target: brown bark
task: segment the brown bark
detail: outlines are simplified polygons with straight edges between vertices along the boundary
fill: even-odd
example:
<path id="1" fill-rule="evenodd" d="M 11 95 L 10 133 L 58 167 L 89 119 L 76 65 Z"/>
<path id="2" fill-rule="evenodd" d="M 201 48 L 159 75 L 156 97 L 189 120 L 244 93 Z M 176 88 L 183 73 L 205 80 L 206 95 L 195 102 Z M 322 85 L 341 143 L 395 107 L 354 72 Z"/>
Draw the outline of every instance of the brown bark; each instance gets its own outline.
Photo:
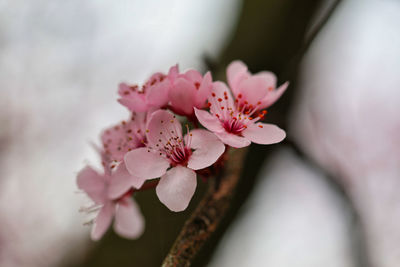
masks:
<path id="1" fill-rule="evenodd" d="M 210 179 L 208 189 L 198 206 L 191 216 L 186 222 L 167 256 L 164 260 L 162 267 L 177 267 L 190 266 L 193 259 L 197 253 L 216 229 L 230 206 L 231 200 L 233 196 L 243 167 L 244 159 L 247 149 L 237 149 L 230 152 L 229 159 L 225 167 L 221 174 L 215 179 Z"/>

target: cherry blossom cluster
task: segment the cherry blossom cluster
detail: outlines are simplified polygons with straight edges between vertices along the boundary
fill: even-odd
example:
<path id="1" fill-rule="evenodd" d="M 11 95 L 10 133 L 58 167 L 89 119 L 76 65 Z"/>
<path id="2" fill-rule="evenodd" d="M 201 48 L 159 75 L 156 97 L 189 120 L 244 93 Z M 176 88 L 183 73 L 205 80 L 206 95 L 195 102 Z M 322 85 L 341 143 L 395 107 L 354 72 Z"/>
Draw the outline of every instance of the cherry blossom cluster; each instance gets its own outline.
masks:
<path id="1" fill-rule="evenodd" d="M 134 198 L 136 193 L 154 187 L 159 200 L 172 211 L 177 212 L 185 210 L 195 192 L 197 184 L 197 176 L 207 176 L 207 170 L 224 159 L 223 155 L 229 147 L 238 148 L 249 146 L 251 142 L 259 144 L 271 144 L 281 142 L 285 137 L 285 132 L 276 126 L 262 122 L 267 114 L 266 108 L 272 105 L 284 92 L 288 86 L 287 82 L 276 89 L 276 78 L 273 73 L 264 71 L 252 75 L 242 61 L 234 61 L 227 68 L 228 87 L 224 82 L 218 81 L 213 82 L 211 73 L 202 74 L 195 70 L 189 70 L 183 73 L 179 72 L 178 65 L 171 67 L 167 74 L 155 73 L 141 86 L 122 83 L 119 87 L 119 103 L 126 107 L 131 113 L 130 119 L 121 122 L 105 130 L 101 135 L 102 146 L 97 148 L 102 160 L 103 171 L 99 172 L 88 165 L 77 174 L 77 186 L 86 193 L 93 202 L 91 206 L 81 209 L 88 212 L 96 212 L 96 217 L 89 223 L 93 224 L 91 236 L 94 241 L 100 239 L 114 221 L 114 231 L 125 238 L 138 238 L 144 231 L 144 219 Z"/>

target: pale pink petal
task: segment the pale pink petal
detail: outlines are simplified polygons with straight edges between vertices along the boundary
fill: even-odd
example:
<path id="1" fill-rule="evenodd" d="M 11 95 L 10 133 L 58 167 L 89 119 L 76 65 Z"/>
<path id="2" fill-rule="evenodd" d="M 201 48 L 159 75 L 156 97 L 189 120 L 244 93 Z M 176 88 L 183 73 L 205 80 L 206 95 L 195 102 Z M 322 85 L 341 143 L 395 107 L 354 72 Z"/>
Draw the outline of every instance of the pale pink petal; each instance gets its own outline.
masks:
<path id="1" fill-rule="evenodd" d="M 169 70 L 168 75 L 167 75 L 169 80 L 173 83 L 174 83 L 175 79 L 178 77 L 179 73 L 179 67 L 177 63 L 176 65 L 172 66 Z"/>
<path id="2" fill-rule="evenodd" d="M 178 78 L 169 92 L 169 97 L 171 104 L 178 112 L 182 112 L 184 114 L 193 114 L 193 108 L 195 103 L 196 89 L 194 84 L 182 78 Z"/>
<path id="3" fill-rule="evenodd" d="M 202 76 L 197 70 L 187 70 L 182 76 L 186 78 L 186 80 L 187 80 L 193 83 L 193 84 L 197 82 L 199 83 L 201 82 L 203 77 Z"/>
<path id="4" fill-rule="evenodd" d="M 150 151 L 148 148 L 145 147 L 141 148 L 135 149 L 129 152 L 125 156 L 125 160 L 126 168 L 128 169 L 129 173 L 136 177 L 140 177 L 144 179 L 151 179 L 159 177 L 163 175 L 166 171 L 170 164 L 170 162 L 165 158 L 161 156 L 156 152 Z"/>
<path id="5" fill-rule="evenodd" d="M 108 189 L 108 197 L 112 199 L 116 199 L 120 197 L 133 187 L 137 189 L 138 189 L 142 186 L 145 181 L 145 179 L 141 178 L 139 178 L 130 174 L 127 169 L 124 162 L 122 162 L 117 168 L 115 172 L 112 175 L 112 176 Z"/>
<path id="6" fill-rule="evenodd" d="M 239 84 L 238 95 L 241 94 L 243 100 L 254 106 L 266 96 L 268 92 L 268 88 L 266 83 L 264 77 L 260 76 L 253 76 L 249 78 L 245 80 L 244 80 Z"/>
<path id="7" fill-rule="evenodd" d="M 164 80 L 153 85 L 146 89 L 146 100 L 148 104 L 149 105 L 153 107 L 159 108 L 164 106 L 168 103 L 169 99 L 168 97 L 171 84 L 169 80 L 168 79 L 164 79 Z"/>
<path id="8" fill-rule="evenodd" d="M 216 114 L 220 114 L 221 112 L 221 107 L 225 107 L 224 108 L 222 113 L 229 112 L 230 109 L 234 109 L 234 101 L 230 90 L 226 85 L 225 83 L 217 81 L 213 83 L 212 93 L 210 97 L 208 99 L 209 103 L 211 103 L 210 109 L 211 113 Z"/>
<path id="9" fill-rule="evenodd" d="M 114 228 L 115 232 L 121 236 L 126 238 L 135 239 L 141 236 L 144 231 L 144 227 L 145 225 L 143 216 L 137 204 L 131 197 L 132 196 L 127 196 L 120 200 L 117 205 L 115 215 Z"/>
<path id="10" fill-rule="evenodd" d="M 166 174 L 162 176 L 159 183 L 156 188 L 156 192 L 158 197 L 162 203 L 166 206 L 172 211 L 178 212 L 186 209 L 195 191 L 197 184 L 196 173 L 192 170 L 182 166 L 178 166 L 169 170 Z"/>
<path id="11" fill-rule="evenodd" d="M 210 95 L 211 94 L 212 86 L 212 77 L 210 72 L 207 72 L 202 80 L 198 89 L 197 92 L 195 102 L 196 100 L 196 107 L 200 108 L 204 107 L 205 103 L 205 102 Z"/>
<path id="12" fill-rule="evenodd" d="M 215 132 L 220 132 L 225 131 L 219 119 L 208 112 L 206 111 L 195 108 L 195 114 L 200 123 L 209 130 Z"/>
<path id="13" fill-rule="evenodd" d="M 78 173 L 77 178 L 77 184 L 79 189 L 84 190 L 89 197 L 96 203 L 98 204 L 103 203 L 103 202 L 105 198 L 105 178 L 104 176 L 99 174 L 94 170 L 91 167 L 87 166 Z"/>
<path id="14" fill-rule="evenodd" d="M 91 236 L 92 240 L 98 240 L 102 237 L 109 227 L 112 221 L 113 215 L 114 217 L 115 206 L 112 202 L 108 202 L 101 208 L 96 218 L 91 232 Z"/>
<path id="15" fill-rule="evenodd" d="M 194 149 L 194 150 L 188 161 L 188 168 L 195 170 L 203 169 L 215 163 L 225 150 L 225 145 L 212 133 L 206 130 L 197 129 L 190 131 L 190 134 L 185 137 L 187 144 L 190 139 L 190 148 Z"/>
<path id="16" fill-rule="evenodd" d="M 118 102 L 129 109 L 130 110 L 136 112 L 145 112 L 147 109 L 148 108 L 146 103 L 144 99 L 141 97 L 136 97 L 134 98 L 122 98 L 118 99 Z"/>
<path id="17" fill-rule="evenodd" d="M 271 87 L 275 89 L 277 81 L 276 76 L 274 73 L 267 71 L 263 71 L 253 75 L 256 77 L 261 77 L 264 81 L 266 87 L 269 88 Z"/>
<path id="18" fill-rule="evenodd" d="M 250 75 L 248 72 L 247 66 L 241 61 L 237 60 L 229 64 L 227 68 L 227 77 L 228 83 L 232 90 L 235 95 L 239 94 L 238 89 L 239 83 L 243 80 L 249 77 Z"/>
<path id="19" fill-rule="evenodd" d="M 251 143 L 248 139 L 231 133 L 225 132 L 215 132 L 215 135 L 224 143 L 232 147 L 239 148 L 245 147 L 250 145 Z"/>
<path id="20" fill-rule="evenodd" d="M 135 92 L 137 93 L 136 89 L 132 89 L 132 87 L 125 83 L 120 83 L 119 86 L 118 90 L 118 94 L 122 97 L 131 97 L 131 93 L 134 92 Z M 138 87 L 136 86 L 135 86 L 136 88 Z"/>
<path id="21" fill-rule="evenodd" d="M 170 137 L 174 136 L 182 138 L 182 128 L 180 123 L 178 119 L 171 113 L 165 110 L 158 110 L 153 112 L 149 119 L 147 126 L 148 131 L 146 135 L 150 146 L 156 148 L 157 144 L 164 144 L 168 142 Z"/>
<path id="22" fill-rule="evenodd" d="M 280 142 L 286 137 L 286 132 L 275 125 L 271 124 L 259 123 L 255 123 L 257 124 L 250 124 L 242 133 L 244 137 L 250 140 L 255 143 L 260 144 L 272 144 Z"/>
<path id="23" fill-rule="evenodd" d="M 269 91 L 268 93 L 261 101 L 260 109 L 268 108 L 270 106 L 276 102 L 286 90 L 289 84 L 289 82 L 285 82 L 285 83 L 275 90 Z"/>
<path id="24" fill-rule="evenodd" d="M 136 90 L 132 90 L 132 88 L 128 85 L 124 83 L 119 84 L 119 88 L 118 92 L 121 97 L 121 98 L 117 100 L 123 105 L 127 107 L 130 110 L 136 112 L 145 112 L 147 109 L 147 105 L 145 101 L 145 97 L 144 94 L 140 93 Z"/>
<path id="25" fill-rule="evenodd" d="M 108 162 L 114 161 L 122 161 L 125 154 L 129 151 L 138 147 L 143 146 L 143 142 L 145 137 L 145 126 L 142 120 L 143 120 L 144 114 L 142 113 L 138 113 L 131 116 L 135 119 L 128 120 L 108 128 L 102 133 L 101 138 L 106 156 L 109 157 Z"/>

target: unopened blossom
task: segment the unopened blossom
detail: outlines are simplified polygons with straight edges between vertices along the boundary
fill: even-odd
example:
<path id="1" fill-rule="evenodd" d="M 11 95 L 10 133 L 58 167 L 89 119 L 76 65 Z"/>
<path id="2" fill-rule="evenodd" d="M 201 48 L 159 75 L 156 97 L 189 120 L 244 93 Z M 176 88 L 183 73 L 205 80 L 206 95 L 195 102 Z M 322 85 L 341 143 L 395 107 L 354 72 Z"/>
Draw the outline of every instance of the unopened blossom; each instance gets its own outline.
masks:
<path id="1" fill-rule="evenodd" d="M 286 135 L 284 131 L 275 125 L 258 122 L 266 115 L 266 110 L 260 110 L 262 104 L 261 99 L 257 100 L 256 96 L 250 91 L 243 90 L 236 99 L 233 98 L 229 89 L 223 82 L 213 82 L 213 89 L 208 101 L 211 113 L 204 110 L 195 109 L 195 113 L 200 123 L 209 130 L 213 132 L 222 142 L 233 147 L 238 148 L 248 146 L 252 142 L 259 144 L 270 144 L 277 143 L 283 140 Z M 255 104 L 242 100 L 243 98 L 252 100 Z"/>
<path id="2" fill-rule="evenodd" d="M 77 185 L 82 190 L 93 200 L 94 205 L 84 210 L 90 212 L 99 210 L 97 215 L 93 222 L 94 224 L 91 233 L 91 238 L 94 240 L 99 240 L 107 230 L 111 224 L 114 217 L 115 217 L 114 226 L 114 230 L 120 235 L 126 238 L 137 238 L 144 232 L 144 219 L 136 202 L 132 199 L 131 192 L 129 191 L 115 199 L 111 199 L 109 196 L 109 188 L 111 181 L 117 177 L 129 177 L 131 176 L 126 169 L 125 164 L 121 164 L 114 170 L 108 167 L 110 165 L 103 161 L 104 173 L 99 173 L 92 168 L 88 166 L 79 172 L 77 178 Z M 104 154 L 102 158 L 106 158 Z"/>
<path id="3" fill-rule="evenodd" d="M 207 99 L 211 91 L 212 87 L 212 77 L 210 72 L 207 72 L 203 77 L 198 71 L 194 70 L 189 70 L 182 74 L 177 74 L 178 69 L 176 65 L 176 72 L 170 72 L 169 78 L 170 78 L 172 85 L 169 93 L 170 105 L 174 112 L 180 115 L 190 116 L 189 117 L 194 115 L 193 107 L 200 108 L 205 107 Z"/>
<path id="4" fill-rule="evenodd" d="M 145 133 L 146 127 L 146 121 L 147 113 L 133 113 L 130 120 L 124 121 L 103 131 L 101 138 L 103 144 L 105 156 L 110 160 L 102 161 L 109 165 L 104 167 L 113 169 L 120 164 L 124 164 L 123 160 L 126 153 L 139 147 L 143 147 L 146 141 L 146 137 Z M 134 175 L 120 175 L 122 176 L 115 175 L 113 179 L 110 181 L 108 193 L 110 198 L 116 198 L 120 196 L 132 187 L 137 189 L 141 187 L 145 180 Z"/>
<path id="5" fill-rule="evenodd" d="M 161 178 L 156 188 L 156 192 L 161 202 L 167 206 L 171 211 L 182 211 L 187 207 L 195 191 L 197 184 L 196 174 L 195 170 L 199 170 L 208 167 L 217 161 L 219 157 L 223 154 L 225 147 L 221 141 L 212 133 L 208 131 L 199 129 L 193 130 L 189 132 L 183 138 L 181 124 L 175 116 L 169 112 L 164 110 L 158 110 L 152 114 L 147 125 L 146 137 L 148 142 L 147 147 L 138 148 L 127 153 L 125 157 L 125 163 L 128 170 L 131 174 L 148 179 Z"/>
<path id="6" fill-rule="evenodd" d="M 121 96 L 118 100 L 121 104 L 125 106 L 130 110 L 134 112 L 145 112 L 156 109 L 166 106 L 169 100 L 168 97 L 169 91 L 171 87 L 171 82 L 167 75 L 162 73 L 154 73 L 144 85 L 140 87 L 137 85 L 129 85 L 125 83 L 120 83 L 118 94 Z M 168 76 L 174 76 L 177 67 L 173 65 L 170 69 Z"/>
<path id="7" fill-rule="evenodd" d="M 227 77 L 228 83 L 236 99 L 243 103 L 247 102 L 250 105 L 259 109 L 263 109 L 267 108 L 276 102 L 286 90 L 289 84 L 290 83 L 286 82 L 276 89 L 277 78 L 272 72 L 264 71 L 260 72 L 253 75 L 249 72 L 247 66 L 241 61 L 234 61 L 227 67 Z"/>

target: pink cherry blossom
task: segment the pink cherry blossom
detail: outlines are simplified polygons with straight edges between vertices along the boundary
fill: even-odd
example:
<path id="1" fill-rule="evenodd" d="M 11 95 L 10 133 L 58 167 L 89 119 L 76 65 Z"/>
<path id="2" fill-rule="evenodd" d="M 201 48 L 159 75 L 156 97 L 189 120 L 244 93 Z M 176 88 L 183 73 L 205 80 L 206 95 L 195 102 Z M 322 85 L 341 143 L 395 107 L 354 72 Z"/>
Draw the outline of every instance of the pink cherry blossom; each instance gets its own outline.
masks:
<path id="1" fill-rule="evenodd" d="M 146 140 L 145 129 L 146 131 L 146 113 L 133 113 L 130 120 L 122 122 L 105 130 L 102 134 L 101 138 L 104 149 L 104 157 L 107 157 L 107 160 L 103 160 L 102 164 L 109 164 L 104 168 L 113 168 L 122 162 L 126 153 L 136 148 L 145 146 Z M 117 198 L 123 194 L 132 187 L 137 189 L 141 187 L 145 181 L 145 179 L 131 175 L 115 175 L 113 179 L 110 181 L 108 193 L 110 198 Z"/>
<path id="2" fill-rule="evenodd" d="M 82 190 L 93 200 L 94 205 L 84 210 L 89 212 L 99 210 L 97 216 L 94 220 L 94 224 L 91 233 L 91 238 L 94 240 L 99 240 L 107 230 L 111 224 L 113 217 L 115 217 L 114 230 L 120 235 L 127 238 L 137 238 L 144 232 L 144 219 L 137 204 L 132 198 L 130 192 L 128 192 L 116 199 L 109 198 L 109 190 L 110 182 L 116 177 L 127 177 L 131 176 L 128 172 L 123 162 L 114 171 L 107 167 L 109 165 L 104 163 L 104 173 L 98 173 L 95 170 L 88 166 L 79 172 L 77 178 L 77 185 Z"/>
<path id="3" fill-rule="evenodd" d="M 257 122 L 265 117 L 266 111 L 259 111 L 261 102 L 254 97 L 251 99 L 257 104 L 253 105 L 246 101 L 241 101 L 241 94 L 234 100 L 228 87 L 222 82 L 214 82 L 212 93 L 208 99 L 211 114 L 204 110 L 195 109 L 195 113 L 200 123 L 209 130 L 213 132 L 221 141 L 230 146 L 238 148 L 248 146 L 252 142 L 260 144 L 272 144 L 282 141 L 286 135 L 284 131 L 276 126 L 271 124 Z"/>
<path id="4" fill-rule="evenodd" d="M 194 115 L 193 107 L 200 108 L 205 107 L 207 98 L 211 92 L 212 84 L 212 80 L 211 73 L 207 72 L 203 77 L 198 71 L 194 70 L 189 70 L 182 74 L 170 73 L 169 77 L 172 83 L 172 86 L 169 92 L 170 105 L 174 112 L 180 115 L 190 116 Z M 176 71 L 178 71 L 178 67 L 176 66 Z"/>
<path id="5" fill-rule="evenodd" d="M 148 142 L 147 147 L 138 148 L 127 153 L 125 157 L 125 163 L 128 170 L 131 174 L 148 179 L 161 178 L 156 188 L 156 192 L 161 202 L 173 211 L 182 211 L 186 209 L 196 189 L 197 183 L 195 170 L 199 170 L 208 167 L 218 160 L 225 150 L 225 146 L 218 139 L 214 134 L 208 131 L 200 129 L 192 130 L 183 138 L 181 124 L 174 115 L 167 111 L 163 110 L 158 110 L 152 114 L 147 125 L 146 137 Z"/>
<path id="6" fill-rule="evenodd" d="M 277 78 L 272 72 L 263 71 L 253 75 L 249 72 L 247 66 L 241 61 L 234 61 L 227 67 L 227 77 L 228 83 L 236 99 L 239 99 L 240 104 L 244 104 L 245 101 L 250 105 L 252 105 L 258 109 L 263 109 L 267 108 L 276 102 L 286 90 L 289 84 L 290 83 L 286 82 L 276 89 Z"/>
<path id="7" fill-rule="evenodd" d="M 109 129 L 104 130 L 101 136 L 101 140 L 106 154 L 111 160 L 119 162 L 123 160 L 124 155 L 129 151 L 135 148 L 143 146 L 146 141 L 145 131 L 146 129 L 146 113 L 133 113 L 130 119 L 108 128 Z"/>
<path id="8" fill-rule="evenodd" d="M 128 85 L 124 83 L 120 83 L 118 93 L 121 97 L 118 101 L 125 106 L 130 110 L 136 112 L 148 112 L 146 111 L 157 109 L 161 107 L 166 106 L 169 101 L 168 97 L 169 91 L 171 87 L 171 80 L 167 77 L 174 77 L 177 72 L 177 65 L 170 68 L 168 76 L 162 73 L 156 73 L 152 75 L 149 79 L 140 89 L 138 85 Z"/>

